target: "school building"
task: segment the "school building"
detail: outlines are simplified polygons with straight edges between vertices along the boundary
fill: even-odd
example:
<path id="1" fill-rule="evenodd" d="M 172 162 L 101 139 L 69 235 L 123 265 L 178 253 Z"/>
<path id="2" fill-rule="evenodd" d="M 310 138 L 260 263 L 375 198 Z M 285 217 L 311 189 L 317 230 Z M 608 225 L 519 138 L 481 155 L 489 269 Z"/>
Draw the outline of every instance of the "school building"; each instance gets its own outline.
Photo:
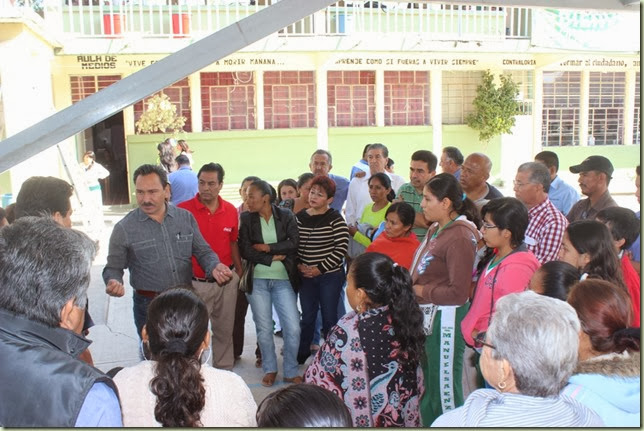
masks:
<path id="1" fill-rule="evenodd" d="M 248 174 L 275 181 L 307 172 L 309 155 L 317 148 L 328 148 L 333 154 L 334 173 L 346 176 L 368 142 L 386 143 L 399 174 L 406 176 L 409 157 L 416 149 L 429 149 L 440 155 L 441 146 L 458 146 L 465 155 L 478 150 L 489 155 L 494 164 L 492 181 L 501 186 L 513 179 L 517 166 L 545 148 L 559 153 L 563 177 L 576 184 L 576 178 L 566 170 L 592 153 L 608 156 L 616 168 L 611 192 L 633 192 L 634 168 L 640 160 L 640 13 L 638 9 L 589 11 L 560 8 L 539 8 L 430 2 L 372 1 L 340 1 L 184 78 L 163 90 L 187 123 L 175 139 L 186 139 L 194 153 L 195 166 L 215 160 L 226 168 L 226 184 L 237 184 Z M 0 140 L 5 138 L 200 39 L 270 5 L 271 0 L 0 0 Z M 93 150 L 111 173 L 104 187 L 106 204 L 125 204 L 132 198 L 131 173 L 140 164 L 157 162 L 156 144 L 172 134 L 138 134 L 135 124 L 148 105 L 144 99 L 59 145 L 67 163 L 77 163 L 85 150 Z M 478 133 L 464 124 L 484 71 L 508 74 L 519 84 L 521 110 L 512 134 L 494 138 L 488 143 L 479 142 Z M 33 175 L 66 176 L 56 148 L 51 148 L 0 175 L 0 194 L 16 194 L 23 180 Z"/>

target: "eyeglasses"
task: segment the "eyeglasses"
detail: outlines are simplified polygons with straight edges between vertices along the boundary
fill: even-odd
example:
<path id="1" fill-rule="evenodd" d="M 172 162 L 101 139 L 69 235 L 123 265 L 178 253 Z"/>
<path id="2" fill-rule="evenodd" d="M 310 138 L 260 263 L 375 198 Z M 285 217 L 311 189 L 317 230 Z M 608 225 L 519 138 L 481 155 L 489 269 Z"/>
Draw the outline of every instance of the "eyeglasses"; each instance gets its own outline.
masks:
<path id="1" fill-rule="evenodd" d="M 533 183 L 521 183 L 515 180 L 513 180 L 513 185 L 516 187 L 520 188 L 527 185 L 531 184 Z"/>
<path id="2" fill-rule="evenodd" d="M 490 344 L 485 341 L 486 336 L 486 332 L 481 332 L 477 334 L 477 335 L 474 339 L 475 343 L 477 346 L 475 347 L 479 347 L 486 346 L 492 349 L 496 350 L 496 348 L 494 345 Z"/>
<path id="3" fill-rule="evenodd" d="M 482 228 L 488 230 L 486 229 L 491 229 L 498 228 L 498 226 L 489 224 L 484 222 L 482 225 Z"/>

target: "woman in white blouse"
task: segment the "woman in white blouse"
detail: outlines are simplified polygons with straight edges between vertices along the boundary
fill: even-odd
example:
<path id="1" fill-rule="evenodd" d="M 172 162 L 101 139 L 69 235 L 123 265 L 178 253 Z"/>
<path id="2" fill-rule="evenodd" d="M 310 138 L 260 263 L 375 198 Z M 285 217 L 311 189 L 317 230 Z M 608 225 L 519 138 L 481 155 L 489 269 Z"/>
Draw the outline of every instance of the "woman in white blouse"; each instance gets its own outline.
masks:
<path id="1" fill-rule="evenodd" d="M 201 353 L 209 354 L 210 334 L 208 330 L 208 313 L 205 305 L 196 294 L 186 289 L 176 288 L 163 292 L 150 303 L 146 323 L 142 331 L 142 342 L 147 344 L 152 359 L 122 370 L 113 378 L 119 390 L 124 427 L 149 427 L 154 426 L 177 427 L 256 427 L 256 404 L 248 387 L 240 377 L 232 372 L 217 369 L 201 364 Z"/>

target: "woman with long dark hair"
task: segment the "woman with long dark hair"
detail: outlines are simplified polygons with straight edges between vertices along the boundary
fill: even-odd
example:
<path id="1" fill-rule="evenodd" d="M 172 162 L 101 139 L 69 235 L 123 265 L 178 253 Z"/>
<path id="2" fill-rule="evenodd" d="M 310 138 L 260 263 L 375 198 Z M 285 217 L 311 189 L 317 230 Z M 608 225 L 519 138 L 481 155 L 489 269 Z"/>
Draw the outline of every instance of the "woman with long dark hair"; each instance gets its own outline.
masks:
<path id="1" fill-rule="evenodd" d="M 561 261 L 549 261 L 542 265 L 533 275 L 530 281 L 530 289 L 541 295 L 547 296 L 566 301 L 570 290 L 579 281 L 580 275 L 579 270 L 571 264 Z"/>
<path id="2" fill-rule="evenodd" d="M 415 300 L 408 271 L 383 254 L 377 253 L 366 253 L 359 256 L 352 262 L 347 279 L 347 298 L 354 311 L 348 313 L 332 328 L 305 374 L 305 381 L 322 387 L 333 392 L 343 399 L 351 414 L 354 426 L 361 427 L 416 427 L 420 426 L 419 402 L 423 392 L 423 381 L 420 361 L 423 351 L 422 314 Z"/>
<path id="3" fill-rule="evenodd" d="M 268 387 L 274 384 L 277 374 L 277 362 L 273 337 L 272 307 L 275 306 L 283 332 L 284 348 L 284 382 L 301 382 L 296 358 L 300 339 L 299 315 L 296 292 L 299 284 L 296 265 L 296 257 L 299 238 L 297 223 L 292 211 L 275 206 L 274 188 L 264 180 L 252 182 L 248 190 L 247 211 L 241 215 L 239 242 L 240 254 L 252 267 L 252 289 L 246 293 L 252 311 L 262 358 L 262 367 L 265 374 L 261 384 Z"/>
<path id="4" fill-rule="evenodd" d="M 176 427 L 218 427 L 229 426 L 252 427 L 256 425 L 255 413 L 256 405 L 249 388 L 239 376 L 231 372 L 217 369 L 201 364 L 202 353 L 209 354 L 210 334 L 208 330 L 209 317 L 206 306 L 196 294 L 187 289 L 175 288 L 165 291 L 150 302 L 146 322 L 142 330 L 142 343 L 147 344 L 152 359 L 121 370 L 114 378 L 119 391 L 123 415 L 123 424 L 127 427 L 151 427 L 155 426 Z"/>
<path id="5" fill-rule="evenodd" d="M 633 314 L 629 297 L 626 291 L 608 282 L 594 279 L 588 279 L 577 284 L 570 292 L 568 302 L 576 311 L 581 324 L 581 331 L 579 337 L 579 362 L 573 375 L 569 380 L 570 384 L 564 389 L 563 394 L 571 397 L 595 411 L 607 427 L 641 427 L 640 403 L 640 329 L 632 327 Z"/>
<path id="6" fill-rule="evenodd" d="M 493 199 L 483 206 L 481 213 L 483 220 L 483 238 L 487 247 L 487 253 L 478 265 L 478 280 L 472 298 L 469 310 L 461 323 L 461 329 L 466 343 L 479 350 L 483 346 L 475 341 L 476 337 L 487 330 L 498 299 L 510 293 L 525 291 L 529 286 L 530 279 L 539 266 L 539 262 L 531 251 L 527 249 L 524 243 L 525 232 L 529 222 L 528 212 L 524 204 L 515 198 L 509 197 Z"/>
<path id="7" fill-rule="evenodd" d="M 469 297 L 477 243 L 480 238 L 479 228 L 480 220 L 478 211 L 471 200 L 466 197 L 458 181 L 452 174 L 438 174 L 425 184 L 421 206 L 425 218 L 431 223 L 427 235 L 415 255 L 411 270 L 415 294 L 424 314 L 425 346 L 426 360 L 422 361 L 425 377 L 425 395 L 421 402 L 421 414 L 424 426 L 428 426 L 445 411 L 463 405 L 462 374 L 464 343 L 460 324 L 469 307 Z"/>
<path id="8" fill-rule="evenodd" d="M 619 259 L 615 250 L 613 240 L 609 230 L 603 223 L 595 220 L 580 220 L 569 224 L 565 232 L 559 256 L 559 260 L 567 262 L 578 268 L 581 273 L 581 280 L 588 278 L 601 279 L 612 283 L 626 290 L 626 286 L 623 281 Z"/>
<path id="9" fill-rule="evenodd" d="M 384 173 L 376 173 L 370 177 L 368 181 L 369 193 L 373 202 L 366 205 L 363 210 L 359 222 L 358 226 L 348 226 L 349 232 L 353 240 L 350 245 L 349 255 L 354 257 L 363 252 L 365 248 L 371 244 L 372 240 L 366 229 L 370 229 L 374 232 L 385 218 L 385 214 L 395 196 L 395 194 L 392 189 L 390 178 Z"/>

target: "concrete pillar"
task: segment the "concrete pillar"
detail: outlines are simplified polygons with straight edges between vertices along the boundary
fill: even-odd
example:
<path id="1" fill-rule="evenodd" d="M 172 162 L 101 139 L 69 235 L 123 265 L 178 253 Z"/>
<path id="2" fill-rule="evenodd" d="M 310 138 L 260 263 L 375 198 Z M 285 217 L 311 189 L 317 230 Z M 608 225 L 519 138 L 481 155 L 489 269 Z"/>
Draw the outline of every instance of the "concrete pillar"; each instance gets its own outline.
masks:
<path id="1" fill-rule="evenodd" d="M 190 93 L 190 106 L 192 122 L 192 132 L 203 132 L 202 108 L 201 89 L 200 72 L 196 72 L 188 76 L 189 89 Z"/>

